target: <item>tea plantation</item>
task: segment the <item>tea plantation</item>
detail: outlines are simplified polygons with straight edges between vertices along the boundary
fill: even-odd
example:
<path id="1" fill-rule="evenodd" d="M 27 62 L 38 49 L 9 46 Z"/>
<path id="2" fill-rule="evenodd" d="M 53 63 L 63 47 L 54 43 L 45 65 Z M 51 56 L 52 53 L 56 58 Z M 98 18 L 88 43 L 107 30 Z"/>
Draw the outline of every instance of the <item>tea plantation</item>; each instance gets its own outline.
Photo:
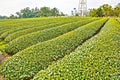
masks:
<path id="1" fill-rule="evenodd" d="M 0 21 L 0 51 L 4 57 L 9 56 L 11 57 L 5 60 L 0 57 L 1 58 L 0 69 L 0 77 L 2 77 L 6 80 L 120 80 L 120 19 L 118 18 L 101 18 L 69 17 L 59 17 L 55 18 L 39 18 L 25 19 L 3 20 Z"/>

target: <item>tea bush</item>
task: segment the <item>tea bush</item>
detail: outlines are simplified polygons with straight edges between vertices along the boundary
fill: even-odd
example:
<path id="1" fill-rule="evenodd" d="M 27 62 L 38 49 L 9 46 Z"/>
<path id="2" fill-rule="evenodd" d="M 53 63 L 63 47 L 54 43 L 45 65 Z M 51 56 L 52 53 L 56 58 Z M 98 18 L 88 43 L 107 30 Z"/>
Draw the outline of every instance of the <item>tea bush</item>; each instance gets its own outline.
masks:
<path id="1" fill-rule="evenodd" d="M 2 25 L 2 27 L 4 27 L 2 30 L 2 31 L 7 29 L 8 30 L 4 32 L 0 35 L 0 39 L 3 39 L 3 41 L 6 37 L 15 32 L 23 30 L 30 28 L 44 26 L 42 25 L 47 25 L 52 23 L 56 23 L 56 22 L 64 20 L 64 21 L 67 20 L 65 21 L 69 20 L 67 21 L 71 20 L 75 20 L 75 18 L 45 18 L 41 19 L 38 18 L 34 19 L 27 19 L 17 20 L 19 21 L 15 20 L 11 22 L 6 21 L 8 22 L 5 21 L 2 23 L 0 25 Z M 9 28 L 11 29 L 8 29 Z"/>
<path id="2" fill-rule="evenodd" d="M 46 41 L 41 43 L 39 43 L 28 48 L 20 52 L 19 52 L 12 57 L 0 66 L 0 74 L 4 75 L 7 79 L 14 80 L 20 80 L 27 79 L 32 77 L 41 70 L 43 70 L 45 69 L 51 64 L 55 61 L 59 59 L 64 57 L 65 55 L 70 53 L 86 39 L 89 37 L 92 37 L 96 32 L 99 29 L 103 26 L 107 19 L 101 19 L 88 24 L 78 28 L 72 31 L 58 37 L 51 40 Z"/>
<path id="3" fill-rule="evenodd" d="M 67 24 L 56 27 L 50 28 L 51 29 L 46 29 L 42 31 L 35 32 L 24 36 L 22 36 L 14 40 L 7 44 L 5 48 L 5 52 L 7 52 L 9 54 L 14 54 L 30 46 L 37 44 L 37 43 L 45 41 L 56 37 L 68 32 L 73 30 L 81 26 L 90 22 L 94 20 L 95 19 L 91 19 L 89 20 L 82 20 L 78 22 L 69 23 Z"/>
<path id="4" fill-rule="evenodd" d="M 12 40 L 21 36 L 24 35 L 35 32 L 40 31 L 46 29 L 47 29 L 58 26 L 65 24 L 70 23 L 76 20 L 66 20 L 68 21 L 63 20 L 62 21 L 56 22 L 49 24 L 48 24 L 41 26 L 36 25 L 38 26 L 36 27 L 30 28 L 23 30 L 18 31 L 13 33 L 14 34 L 11 34 L 5 38 L 5 41 L 8 42 L 12 41 Z"/>
<path id="5" fill-rule="evenodd" d="M 94 37 L 87 41 L 81 46 L 79 47 L 73 52 L 69 55 L 64 57 L 63 59 L 58 61 L 58 62 L 53 64 L 50 66 L 45 70 L 41 71 L 35 76 L 33 80 L 119 80 L 120 78 L 120 42 L 120 24 L 114 19 L 110 19 L 105 25 L 102 29 L 100 33 Z"/>

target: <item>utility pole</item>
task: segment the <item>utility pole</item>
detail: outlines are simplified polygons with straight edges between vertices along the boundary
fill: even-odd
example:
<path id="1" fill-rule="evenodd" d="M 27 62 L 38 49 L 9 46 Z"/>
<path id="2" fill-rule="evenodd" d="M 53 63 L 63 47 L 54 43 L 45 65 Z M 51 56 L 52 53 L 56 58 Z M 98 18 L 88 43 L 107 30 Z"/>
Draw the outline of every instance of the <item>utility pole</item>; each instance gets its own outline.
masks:
<path id="1" fill-rule="evenodd" d="M 87 0 L 79 0 L 78 11 L 79 16 L 85 16 L 87 13 Z"/>

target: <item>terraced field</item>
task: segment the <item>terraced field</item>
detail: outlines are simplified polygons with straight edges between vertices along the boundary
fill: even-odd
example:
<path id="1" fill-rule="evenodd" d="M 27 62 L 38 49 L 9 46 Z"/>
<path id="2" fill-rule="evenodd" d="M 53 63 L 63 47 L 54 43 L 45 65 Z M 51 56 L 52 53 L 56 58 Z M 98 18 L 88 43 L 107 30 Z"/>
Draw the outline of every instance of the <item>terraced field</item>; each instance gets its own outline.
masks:
<path id="1" fill-rule="evenodd" d="M 64 17 L 62 18 L 42 18 L 28 19 L 8 20 L 0 21 L 0 51 L 3 55 L 1 59 L 0 72 L 0 76 L 7 80 L 92 80 L 119 80 L 120 78 L 120 23 L 120 19 L 110 18 L 111 19 L 105 18 L 91 18 L 69 17 Z M 9 56 L 10 58 L 5 59 L 7 58 L 4 57 Z"/>

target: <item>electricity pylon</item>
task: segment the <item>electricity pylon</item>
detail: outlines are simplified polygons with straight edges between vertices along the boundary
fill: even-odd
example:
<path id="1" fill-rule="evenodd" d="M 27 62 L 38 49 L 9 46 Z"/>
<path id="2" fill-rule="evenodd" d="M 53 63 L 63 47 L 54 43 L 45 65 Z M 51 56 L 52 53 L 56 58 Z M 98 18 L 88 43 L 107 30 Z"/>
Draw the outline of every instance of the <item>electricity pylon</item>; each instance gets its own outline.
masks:
<path id="1" fill-rule="evenodd" d="M 78 11 L 79 16 L 85 16 L 87 13 L 87 0 L 79 0 Z"/>

